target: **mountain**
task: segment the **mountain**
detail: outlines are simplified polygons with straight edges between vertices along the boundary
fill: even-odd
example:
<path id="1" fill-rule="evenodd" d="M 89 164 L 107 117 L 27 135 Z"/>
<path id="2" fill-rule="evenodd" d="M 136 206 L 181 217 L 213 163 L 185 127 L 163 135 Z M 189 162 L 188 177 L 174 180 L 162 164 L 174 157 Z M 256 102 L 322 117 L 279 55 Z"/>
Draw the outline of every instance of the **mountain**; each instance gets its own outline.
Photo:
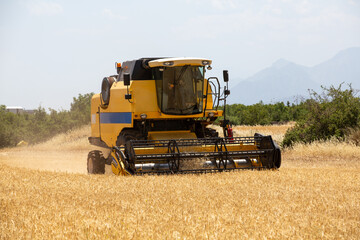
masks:
<path id="1" fill-rule="evenodd" d="M 331 59 L 317 65 L 310 69 L 310 73 L 315 81 L 323 85 L 329 86 L 331 84 L 339 84 L 342 82 L 352 83 L 358 87 L 356 88 L 360 88 L 360 47 L 354 47 L 342 51 L 337 54 Z"/>
<path id="2" fill-rule="evenodd" d="M 228 103 L 254 104 L 262 100 L 265 103 L 283 101 L 288 101 L 293 102 L 302 97 L 309 97 L 308 89 L 312 89 L 316 91 L 321 91 L 321 85 L 328 87 L 331 85 L 338 86 L 341 82 L 352 83 L 353 88 L 360 89 L 360 47 L 356 48 L 351 48 L 341 51 L 332 58 L 324 62 L 312 67 L 307 67 L 281 59 L 273 63 L 271 66 L 240 82 L 231 89 L 231 93 L 228 99 Z"/>

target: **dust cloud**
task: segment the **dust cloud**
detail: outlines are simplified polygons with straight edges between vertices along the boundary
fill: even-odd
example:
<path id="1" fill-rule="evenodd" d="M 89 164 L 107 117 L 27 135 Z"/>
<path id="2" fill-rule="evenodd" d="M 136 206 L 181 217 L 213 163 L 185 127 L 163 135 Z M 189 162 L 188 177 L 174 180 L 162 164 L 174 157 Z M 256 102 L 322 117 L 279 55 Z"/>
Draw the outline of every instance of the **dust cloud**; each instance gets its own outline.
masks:
<path id="1" fill-rule="evenodd" d="M 107 151 L 90 145 L 87 138 L 90 136 L 90 126 L 84 126 L 84 127 L 62 134 L 56 136 L 48 141 L 36 145 L 32 145 L 21 147 L 2 149 L 0 151 L 0 162 L 10 166 L 40 170 L 55 171 L 74 173 L 87 173 L 87 158 L 88 152 L 95 149 Z M 112 170 L 107 166 L 106 173 Z"/>

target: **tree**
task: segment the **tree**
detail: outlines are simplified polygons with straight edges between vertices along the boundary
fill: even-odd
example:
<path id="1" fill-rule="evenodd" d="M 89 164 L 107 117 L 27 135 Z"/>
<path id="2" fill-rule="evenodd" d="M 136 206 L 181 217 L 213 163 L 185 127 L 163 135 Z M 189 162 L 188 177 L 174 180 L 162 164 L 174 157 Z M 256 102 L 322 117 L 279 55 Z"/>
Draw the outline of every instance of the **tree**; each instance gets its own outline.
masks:
<path id="1" fill-rule="evenodd" d="M 83 95 L 79 94 L 78 98 L 73 97 L 73 102 L 71 103 L 71 107 L 70 111 L 72 119 L 77 122 L 77 124 L 81 125 L 86 124 L 90 122 L 91 104 L 91 99 L 94 94 L 95 93 L 88 93 Z"/>

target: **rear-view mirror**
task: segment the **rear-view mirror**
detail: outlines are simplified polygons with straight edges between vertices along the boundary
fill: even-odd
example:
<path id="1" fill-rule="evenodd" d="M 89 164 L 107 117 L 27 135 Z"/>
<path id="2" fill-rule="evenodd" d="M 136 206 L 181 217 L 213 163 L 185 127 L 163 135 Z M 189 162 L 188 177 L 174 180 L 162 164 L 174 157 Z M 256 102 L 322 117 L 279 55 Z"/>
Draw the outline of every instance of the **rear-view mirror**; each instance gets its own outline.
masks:
<path id="1" fill-rule="evenodd" d="M 223 70 L 223 76 L 224 82 L 228 82 L 229 81 L 228 70 Z"/>
<path id="2" fill-rule="evenodd" d="M 124 78 L 124 84 L 125 86 L 129 86 L 130 84 L 130 74 L 128 73 L 124 73 L 123 80 Z"/>

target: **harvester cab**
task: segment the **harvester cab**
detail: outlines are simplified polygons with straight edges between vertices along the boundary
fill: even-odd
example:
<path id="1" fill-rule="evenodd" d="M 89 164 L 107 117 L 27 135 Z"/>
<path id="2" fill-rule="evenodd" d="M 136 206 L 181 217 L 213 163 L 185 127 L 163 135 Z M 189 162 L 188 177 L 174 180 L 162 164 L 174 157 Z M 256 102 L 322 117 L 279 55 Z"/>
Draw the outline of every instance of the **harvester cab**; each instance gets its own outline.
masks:
<path id="1" fill-rule="evenodd" d="M 101 93 L 93 96 L 91 102 L 91 135 L 88 140 L 91 144 L 110 150 L 105 158 L 102 151 L 94 150 L 89 153 L 87 164 L 89 173 L 105 173 L 105 164 L 110 164 L 114 175 L 130 175 L 152 173 L 158 174 L 167 173 L 184 173 L 226 171 L 241 169 L 275 169 L 280 167 L 281 161 L 281 154 L 279 148 L 270 136 L 264 136 L 259 134 L 249 137 L 234 137 L 229 122 L 226 117 L 226 99 L 230 92 L 228 88 L 229 75 L 227 71 L 223 70 L 224 87 L 221 87 L 218 77 L 205 77 L 206 70 L 211 70 L 211 60 L 200 58 L 143 58 L 115 64 L 117 74 L 102 79 Z M 218 118 L 223 131 L 223 137 L 219 137 L 219 133 L 210 127 Z"/>

